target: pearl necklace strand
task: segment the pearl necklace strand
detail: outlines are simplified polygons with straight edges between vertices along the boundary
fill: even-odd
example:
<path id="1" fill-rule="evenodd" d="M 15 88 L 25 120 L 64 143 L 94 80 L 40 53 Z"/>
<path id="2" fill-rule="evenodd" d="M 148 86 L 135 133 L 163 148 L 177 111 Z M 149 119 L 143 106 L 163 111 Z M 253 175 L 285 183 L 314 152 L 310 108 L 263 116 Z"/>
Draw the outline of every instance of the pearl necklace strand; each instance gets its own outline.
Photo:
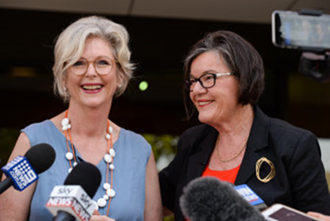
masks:
<path id="1" fill-rule="evenodd" d="M 103 185 L 103 190 L 104 188 L 105 192 L 104 196 L 98 199 L 96 204 L 100 208 L 106 207 L 107 201 L 109 201 L 107 213 L 108 216 L 109 212 L 111 200 L 116 194 L 115 190 L 113 188 L 113 171 L 115 167 L 114 168 L 113 160 L 116 154 L 115 155 L 115 150 L 113 148 L 113 144 L 112 139 L 113 129 L 110 124 L 110 122 L 108 119 L 107 126 L 106 135 L 105 137 L 107 141 L 108 145 L 108 150 L 103 159 L 107 165 L 106 181 Z M 71 134 L 71 126 L 68 116 L 67 118 L 68 112 L 68 110 L 67 110 L 64 118 L 61 123 L 62 125 L 62 130 L 64 131 L 66 139 L 68 151 L 65 156 L 69 163 L 70 167 L 68 171 L 70 173 L 73 167 L 77 165 L 78 164 L 76 158 L 76 157 L 73 146 L 74 146 L 72 141 Z M 108 182 L 109 178 L 109 170 L 110 168 L 111 184 Z M 70 139 L 72 152 L 70 152 L 70 148 L 69 141 Z"/>

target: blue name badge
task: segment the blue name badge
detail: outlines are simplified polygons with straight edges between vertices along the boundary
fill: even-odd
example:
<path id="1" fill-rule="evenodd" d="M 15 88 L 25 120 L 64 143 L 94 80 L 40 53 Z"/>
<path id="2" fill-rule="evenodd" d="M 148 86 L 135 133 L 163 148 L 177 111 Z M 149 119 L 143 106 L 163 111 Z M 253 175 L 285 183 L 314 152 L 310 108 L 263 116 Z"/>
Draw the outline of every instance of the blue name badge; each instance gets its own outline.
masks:
<path id="1" fill-rule="evenodd" d="M 22 156 L 18 156 L 7 164 L 6 166 L 2 167 L 2 170 L 6 176 L 10 178 L 13 182 L 14 188 L 20 191 L 24 190 L 27 187 L 38 179 L 38 175 L 37 174 L 34 170 L 31 165 L 26 158 Z"/>
<path id="2" fill-rule="evenodd" d="M 250 188 L 245 184 L 243 184 L 234 187 L 240 195 L 252 205 L 256 206 L 260 204 L 264 204 L 264 201 Z"/>

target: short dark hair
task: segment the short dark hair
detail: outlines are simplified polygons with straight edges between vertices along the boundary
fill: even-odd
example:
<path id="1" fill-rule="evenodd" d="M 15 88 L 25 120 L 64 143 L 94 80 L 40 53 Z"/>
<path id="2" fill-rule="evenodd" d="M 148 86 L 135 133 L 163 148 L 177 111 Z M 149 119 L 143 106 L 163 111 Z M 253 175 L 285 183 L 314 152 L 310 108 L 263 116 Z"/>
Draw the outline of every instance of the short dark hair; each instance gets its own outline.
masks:
<path id="1" fill-rule="evenodd" d="M 208 34 L 194 45 L 193 45 L 184 62 L 184 79 L 189 79 L 191 64 L 195 58 L 202 54 L 202 53 L 212 51 L 218 53 L 224 60 L 227 66 L 238 80 L 240 93 L 239 94 L 238 102 L 244 105 L 249 104 L 253 105 L 257 104 L 265 86 L 264 77 L 264 68 L 262 58 L 252 45 L 239 35 L 229 31 L 217 31 Z"/>

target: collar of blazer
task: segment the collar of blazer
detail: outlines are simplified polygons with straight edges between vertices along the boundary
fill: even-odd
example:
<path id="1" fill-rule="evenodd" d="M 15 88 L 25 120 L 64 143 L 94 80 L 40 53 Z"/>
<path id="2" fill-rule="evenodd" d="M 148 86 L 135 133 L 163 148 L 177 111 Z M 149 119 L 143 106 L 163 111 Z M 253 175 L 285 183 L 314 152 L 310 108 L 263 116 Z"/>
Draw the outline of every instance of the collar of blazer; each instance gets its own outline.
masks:
<path id="1" fill-rule="evenodd" d="M 270 119 L 263 113 L 259 107 L 255 107 L 254 110 L 255 115 L 248 142 L 246 151 L 239 172 L 235 181 L 235 185 L 247 183 L 248 179 L 253 175 L 255 175 L 256 162 L 261 158 L 264 157 L 264 153 L 262 150 L 268 146 L 268 141 L 269 129 L 270 125 L 269 123 Z"/>
<path id="2" fill-rule="evenodd" d="M 253 123 L 247 145 L 246 151 L 238 174 L 236 179 L 235 184 L 242 184 L 246 183 L 249 178 L 255 173 L 255 169 L 256 163 L 263 155 L 262 149 L 268 146 L 269 118 L 262 112 L 260 108 L 256 106 L 254 109 L 254 114 L 255 112 Z M 218 133 L 219 132 L 209 125 L 201 125 L 201 130 L 200 134 L 196 135 L 197 137 L 192 138 L 194 142 L 191 142 L 191 145 L 195 145 L 190 149 L 189 157 L 186 174 L 187 180 L 191 180 L 201 176 L 208 162 L 213 150 Z"/>

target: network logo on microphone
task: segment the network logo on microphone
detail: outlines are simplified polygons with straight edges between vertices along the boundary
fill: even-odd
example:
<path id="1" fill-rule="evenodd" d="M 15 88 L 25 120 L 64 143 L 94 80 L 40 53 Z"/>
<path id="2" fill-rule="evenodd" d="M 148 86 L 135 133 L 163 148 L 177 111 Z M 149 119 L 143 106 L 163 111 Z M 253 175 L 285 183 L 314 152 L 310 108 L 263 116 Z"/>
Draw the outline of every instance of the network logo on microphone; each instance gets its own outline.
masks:
<path id="1" fill-rule="evenodd" d="M 57 215 L 58 211 L 63 211 L 68 213 L 75 217 L 75 220 L 88 221 L 91 217 L 96 208 L 96 205 L 90 197 L 86 193 L 81 186 L 75 185 L 68 185 L 66 186 L 55 186 L 51 193 L 50 197 L 46 205 L 49 211 L 55 216 Z"/>
<path id="2" fill-rule="evenodd" d="M 2 169 L 6 176 L 11 178 L 12 182 L 13 181 L 14 188 L 20 191 L 24 190 L 27 187 L 39 178 L 37 174 L 34 170 L 31 165 L 26 158 L 27 157 L 19 156 L 13 160 L 5 166 Z"/>
<path id="3" fill-rule="evenodd" d="M 261 210 L 267 207 L 263 200 L 247 185 L 246 184 L 242 184 L 234 187 L 239 194 L 252 205 Z"/>

